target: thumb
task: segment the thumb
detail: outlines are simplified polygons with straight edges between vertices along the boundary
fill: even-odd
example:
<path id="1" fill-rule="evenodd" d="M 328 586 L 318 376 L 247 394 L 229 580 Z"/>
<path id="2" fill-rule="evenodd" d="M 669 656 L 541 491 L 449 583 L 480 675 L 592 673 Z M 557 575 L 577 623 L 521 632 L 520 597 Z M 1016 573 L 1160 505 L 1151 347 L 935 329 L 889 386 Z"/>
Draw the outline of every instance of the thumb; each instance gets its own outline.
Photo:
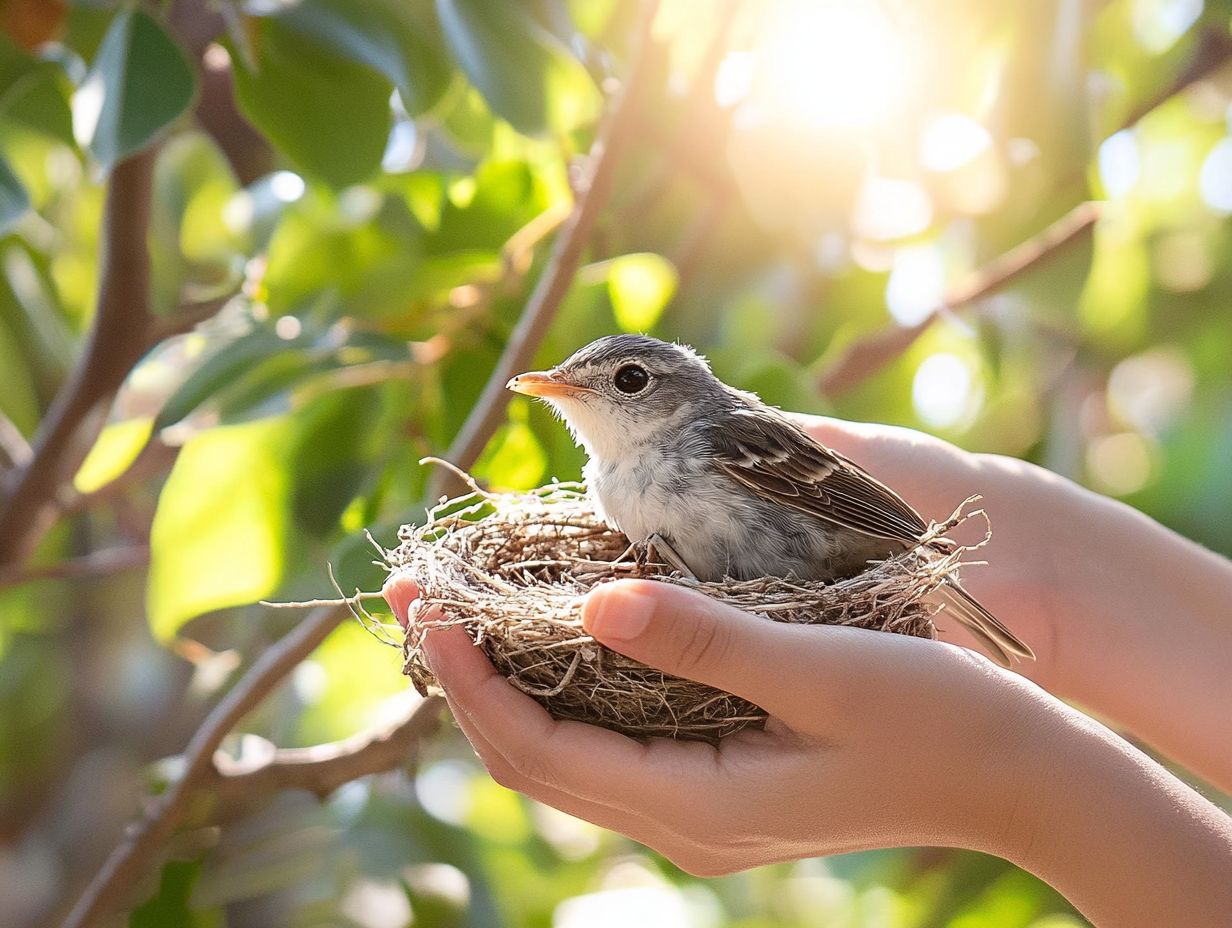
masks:
<path id="1" fill-rule="evenodd" d="M 755 703 L 772 714 L 784 718 L 798 702 L 801 681 L 793 679 L 807 666 L 807 650 L 817 642 L 802 640 L 799 628 L 778 623 L 742 611 L 697 592 L 662 582 L 643 580 L 622 580 L 604 584 L 587 595 L 582 606 L 582 625 L 590 635 L 613 650 L 671 674 L 711 685 Z"/>

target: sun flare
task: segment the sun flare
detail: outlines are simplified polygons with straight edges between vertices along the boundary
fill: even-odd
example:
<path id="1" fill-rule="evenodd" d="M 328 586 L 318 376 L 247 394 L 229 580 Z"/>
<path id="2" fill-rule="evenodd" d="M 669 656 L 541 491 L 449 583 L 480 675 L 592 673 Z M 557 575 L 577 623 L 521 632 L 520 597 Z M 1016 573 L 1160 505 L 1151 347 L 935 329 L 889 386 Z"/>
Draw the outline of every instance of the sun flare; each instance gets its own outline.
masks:
<path id="1" fill-rule="evenodd" d="M 909 73 L 906 43 L 877 3 L 867 0 L 784 0 L 769 8 L 757 48 L 758 72 L 752 91 L 767 104 L 778 107 L 821 127 L 865 127 L 886 120 L 905 97 Z"/>

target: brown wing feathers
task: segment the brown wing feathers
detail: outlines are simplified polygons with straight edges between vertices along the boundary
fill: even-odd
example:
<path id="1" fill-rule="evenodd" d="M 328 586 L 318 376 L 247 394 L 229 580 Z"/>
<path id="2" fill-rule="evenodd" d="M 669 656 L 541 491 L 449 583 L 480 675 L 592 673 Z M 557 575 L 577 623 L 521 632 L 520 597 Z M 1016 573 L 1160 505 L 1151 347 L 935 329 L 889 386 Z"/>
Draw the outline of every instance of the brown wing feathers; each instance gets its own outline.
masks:
<path id="1" fill-rule="evenodd" d="M 832 523 L 907 544 L 917 541 L 928 528 L 920 516 L 900 497 L 850 461 L 821 445 L 786 419 L 767 411 L 736 412 L 712 433 L 712 447 L 718 464 L 727 474 L 759 494 Z"/>
<path id="2" fill-rule="evenodd" d="M 908 545 L 918 542 L 928 529 L 920 515 L 904 500 L 849 459 L 824 447 L 788 420 L 769 410 L 751 410 L 735 412 L 711 433 L 711 442 L 716 461 L 723 471 L 759 495 L 839 526 Z M 971 630 L 992 655 L 1008 667 L 1011 655 L 1033 658 L 1032 650 L 953 580 L 937 592 L 953 615 Z"/>

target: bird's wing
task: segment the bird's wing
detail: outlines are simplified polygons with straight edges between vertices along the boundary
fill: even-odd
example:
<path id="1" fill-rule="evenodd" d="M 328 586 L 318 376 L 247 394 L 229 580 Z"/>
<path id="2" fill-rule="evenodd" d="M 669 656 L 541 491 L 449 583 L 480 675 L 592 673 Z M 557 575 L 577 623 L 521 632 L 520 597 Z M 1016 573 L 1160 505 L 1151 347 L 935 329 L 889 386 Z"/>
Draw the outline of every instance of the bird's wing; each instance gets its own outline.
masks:
<path id="1" fill-rule="evenodd" d="M 716 463 L 725 473 L 764 498 L 801 511 L 841 527 L 912 545 L 928 530 L 924 520 L 900 496 L 844 456 L 822 445 L 790 421 L 772 410 L 744 409 L 732 412 L 708 431 L 707 439 Z"/>

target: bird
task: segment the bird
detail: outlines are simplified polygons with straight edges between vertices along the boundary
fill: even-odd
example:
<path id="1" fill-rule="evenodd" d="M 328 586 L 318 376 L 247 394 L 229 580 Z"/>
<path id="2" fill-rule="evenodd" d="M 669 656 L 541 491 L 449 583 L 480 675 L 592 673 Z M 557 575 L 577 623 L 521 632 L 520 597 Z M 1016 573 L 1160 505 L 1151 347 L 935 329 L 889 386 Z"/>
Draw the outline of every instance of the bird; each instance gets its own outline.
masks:
<path id="1" fill-rule="evenodd" d="M 719 380 L 703 357 L 687 346 L 636 334 L 615 334 L 592 341 L 550 370 L 521 373 L 507 381 L 507 389 L 546 401 L 588 457 L 582 474 L 598 515 L 636 544 L 647 545 L 683 574 L 704 581 L 777 577 L 830 581 L 858 574 L 870 564 L 917 546 L 940 556 L 949 549 L 943 539 L 928 540 L 929 525 L 902 497 L 849 458 L 816 440 L 780 410 Z M 952 578 L 934 594 L 997 662 L 1009 667 L 1013 659 L 1034 659 L 1031 649 Z"/>

